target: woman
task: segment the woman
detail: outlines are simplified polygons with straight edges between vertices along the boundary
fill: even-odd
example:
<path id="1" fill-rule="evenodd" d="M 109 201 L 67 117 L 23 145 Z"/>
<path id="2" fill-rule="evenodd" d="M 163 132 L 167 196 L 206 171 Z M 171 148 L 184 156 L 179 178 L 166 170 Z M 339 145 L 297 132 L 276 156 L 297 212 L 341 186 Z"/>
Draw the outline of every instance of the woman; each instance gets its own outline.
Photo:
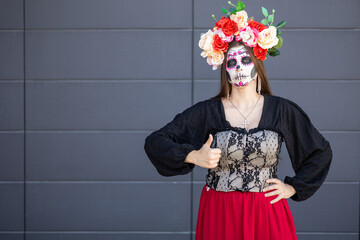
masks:
<path id="1" fill-rule="evenodd" d="M 206 182 L 202 189 L 196 228 L 196 240 L 234 239 L 259 240 L 288 240 L 297 239 L 293 218 L 286 199 L 290 198 L 295 201 L 303 201 L 312 196 L 323 183 L 328 173 L 332 158 L 332 151 L 329 143 L 312 124 L 309 118 L 302 108 L 292 101 L 282 97 L 272 95 L 261 54 L 255 54 L 249 39 L 241 38 L 229 38 L 224 34 L 225 28 L 220 21 L 229 21 L 222 19 L 217 22 L 217 27 L 206 36 L 202 35 L 199 45 L 204 51 L 201 55 L 207 57 L 209 65 L 221 66 L 221 90 L 216 96 L 199 102 L 176 115 L 173 120 L 163 127 L 147 136 L 144 147 L 146 154 L 161 175 L 166 176 L 183 175 L 191 172 L 196 165 L 207 169 Z M 287 175 L 283 181 L 277 178 L 277 167 L 281 145 L 284 140 L 296 175 L 291 177 Z M 212 62 L 214 54 L 205 51 L 212 51 L 225 42 L 229 45 L 222 47 L 224 55 L 223 61 Z M 210 50 L 205 50 L 209 35 L 213 40 Z M 223 42 L 217 45 L 215 32 L 220 30 L 222 26 L 222 32 L 217 34 Z M 237 30 L 250 31 L 238 26 Z"/>

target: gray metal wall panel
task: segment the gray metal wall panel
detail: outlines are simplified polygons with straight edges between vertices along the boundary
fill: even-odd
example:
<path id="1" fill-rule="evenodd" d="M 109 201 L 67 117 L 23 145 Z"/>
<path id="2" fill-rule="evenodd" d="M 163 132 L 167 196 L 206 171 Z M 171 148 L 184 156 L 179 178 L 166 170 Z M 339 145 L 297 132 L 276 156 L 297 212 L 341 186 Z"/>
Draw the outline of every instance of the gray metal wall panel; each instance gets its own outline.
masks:
<path id="1" fill-rule="evenodd" d="M 344 81 L 340 80 L 332 81 L 272 81 L 272 88 L 276 95 L 282 96 L 296 102 L 307 112 L 313 123 L 316 127 L 322 130 L 355 131 L 360 130 L 360 113 L 354 109 L 359 109 L 360 97 L 357 93 L 360 88 L 360 80 L 354 80 Z"/>
<path id="2" fill-rule="evenodd" d="M 24 238 L 24 233 L 16 232 L 0 232 L 0 239 L 7 240 L 23 240 Z"/>
<path id="3" fill-rule="evenodd" d="M 24 126 L 24 101 L 23 94 L 24 90 L 23 85 L 23 81 L 0 81 L 0 130 L 23 130 Z"/>
<path id="4" fill-rule="evenodd" d="M 0 170 L 0 181 L 23 181 L 24 179 L 24 133 L 15 132 L 11 131 L 9 132 L 4 132 L 0 133 L 0 165 L 1 163 Z"/>
<path id="5" fill-rule="evenodd" d="M 155 168 L 148 159 L 143 149 L 143 144 L 144 138 L 151 132 L 115 131 L 75 132 L 64 131 L 62 132 L 33 132 L 27 134 L 27 180 L 92 180 L 141 181 L 190 181 L 191 174 L 170 177 L 166 177 L 159 175 Z"/>
<path id="6" fill-rule="evenodd" d="M 21 182 L 1 182 L 0 185 L 0 227 L 0 231 L 20 231 L 24 230 L 24 184 Z"/>
<path id="7" fill-rule="evenodd" d="M 180 1 L 174 0 L 154 0 L 150 1 L 146 0 L 121 1 L 115 0 L 64 0 L 60 1 L 54 0 L 36 0 L 26 5 L 27 16 L 26 21 L 28 28 L 44 28 L 59 29 L 64 28 L 68 29 L 77 28 L 172 28 L 187 28 L 191 27 L 192 4 L 192 0 L 184 0 Z"/>
<path id="8" fill-rule="evenodd" d="M 91 81 L 86 83 L 70 81 L 33 81 L 27 83 L 27 91 L 26 98 L 27 106 L 26 110 L 27 118 L 26 124 L 28 130 L 51 129 L 57 130 L 62 129 L 72 129 L 76 130 L 81 129 L 85 130 L 89 129 L 110 130 L 143 130 L 156 129 L 173 119 L 175 114 L 190 106 L 191 106 L 191 81 L 155 81 L 154 82 L 140 81 L 135 82 L 127 81 Z"/>
<path id="9" fill-rule="evenodd" d="M 1 34 L 0 41 L 0 79 L 8 80 L 15 79 L 24 79 L 23 70 L 23 51 L 24 53 L 23 44 L 23 32 L 16 30 L 1 30 L 0 33 Z"/>
<path id="10" fill-rule="evenodd" d="M 54 31 L 32 30 L 26 33 L 26 71 L 27 79 L 101 79 L 190 79 L 191 43 L 191 31 L 187 30 L 92 30 L 64 31 L 58 30 Z"/>
<path id="11" fill-rule="evenodd" d="M 261 10 L 261 5 L 268 9 L 269 13 L 275 8 L 274 23 L 275 25 L 285 19 L 287 23 L 286 28 L 359 28 L 360 24 L 360 17 L 359 13 L 360 7 L 360 2 L 357 0 L 349 0 L 341 2 L 334 0 L 302 1 L 300 5 L 297 0 L 289 0 L 285 1 L 281 0 L 269 0 L 265 1 L 243 1 L 245 4 L 245 9 L 250 18 L 252 15 L 256 21 L 260 22 L 263 17 Z M 195 15 L 194 16 L 194 23 L 196 28 L 212 28 L 215 22 L 215 21 L 211 16 L 213 13 L 218 20 L 223 15 L 221 11 L 222 6 L 229 10 L 230 5 L 226 1 L 212 0 L 194 0 Z M 236 4 L 237 0 L 232 2 Z"/>
<path id="12" fill-rule="evenodd" d="M 325 133 L 324 135 L 328 140 L 330 142 L 333 149 L 333 159 L 332 166 L 329 172 L 327 179 L 329 181 L 360 181 L 360 176 L 359 172 L 360 166 L 360 161 L 358 161 L 360 154 L 360 148 L 355 146 L 359 146 L 360 140 L 360 132 L 334 132 L 332 133 Z"/>
<path id="13" fill-rule="evenodd" d="M 309 199 L 307 201 L 299 202 L 288 200 L 289 205 L 293 215 L 295 224 L 296 230 L 302 232 L 353 232 L 351 233 L 359 232 L 359 187 L 359 183 L 337 182 L 339 183 L 326 183 Z"/>
<path id="14" fill-rule="evenodd" d="M 299 240 L 358 240 L 359 238 L 359 234 L 357 233 L 299 233 L 298 235 L 297 233 L 298 239 Z"/>
<path id="15" fill-rule="evenodd" d="M 22 29 L 23 27 L 23 0 L 3 0 L 1 1 L 0 2 L 0 28 L 3 29 L 13 29 L 18 28 Z"/>
<path id="16" fill-rule="evenodd" d="M 167 231 L 190 231 L 190 193 L 191 195 L 190 183 L 132 183 L 122 182 L 103 182 L 86 182 L 82 183 L 76 182 L 46 182 L 28 182 L 26 187 L 27 211 L 26 219 L 27 225 L 27 230 L 32 231 Z"/>

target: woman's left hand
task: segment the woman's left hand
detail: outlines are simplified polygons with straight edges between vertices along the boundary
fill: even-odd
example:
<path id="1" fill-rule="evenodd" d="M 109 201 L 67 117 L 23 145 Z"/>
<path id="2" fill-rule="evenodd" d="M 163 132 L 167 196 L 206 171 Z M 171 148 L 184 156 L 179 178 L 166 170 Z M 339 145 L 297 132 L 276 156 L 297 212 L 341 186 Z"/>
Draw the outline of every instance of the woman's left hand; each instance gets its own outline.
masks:
<path id="1" fill-rule="evenodd" d="M 275 190 L 265 194 L 265 197 L 276 195 L 279 195 L 269 203 L 271 203 L 271 204 L 275 203 L 283 198 L 288 198 L 292 196 L 296 193 L 296 191 L 291 185 L 284 183 L 280 180 L 275 178 L 271 179 L 269 179 L 265 182 L 270 183 L 275 183 L 263 189 L 263 193 L 264 192 L 275 189 L 277 190 Z"/>

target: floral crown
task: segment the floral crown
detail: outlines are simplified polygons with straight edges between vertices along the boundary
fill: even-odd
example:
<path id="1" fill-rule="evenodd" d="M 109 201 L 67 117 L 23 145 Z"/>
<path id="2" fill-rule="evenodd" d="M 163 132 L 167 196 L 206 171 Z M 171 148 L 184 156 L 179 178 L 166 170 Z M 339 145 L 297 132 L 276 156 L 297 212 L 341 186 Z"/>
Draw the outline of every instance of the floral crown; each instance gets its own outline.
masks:
<path id="1" fill-rule="evenodd" d="M 253 20 L 254 17 L 248 18 L 247 12 L 244 10 L 245 4 L 239 0 L 236 6 L 229 1 L 227 3 L 236 8 L 231 7 L 229 11 L 222 7 L 222 12 L 229 16 L 225 18 L 223 15 L 218 21 L 212 13 L 212 16 L 216 22 L 213 30 L 209 29 L 207 33 L 202 33 L 198 45 L 203 50 L 201 54 L 203 58 L 207 57 L 207 63 L 213 66 L 212 69 L 215 70 L 224 62 L 224 54 L 228 49 L 228 43 L 232 42 L 235 37 L 236 42 L 242 41 L 246 46 L 254 48 L 252 49 L 257 59 L 265 60 L 267 55 L 274 56 L 280 55 L 280 51 L 278 49 L 282 47 L 283 40 L 281 36 L 282 32 L 278 29 L 285 26 L 287 22 L 281 21 L 277 26 L 272 26 L 274 19 L 275 10 L 273 9 L 271 14 L 269 15 L 266 8 L 262 7 L 262 12 L 265 17 L 260 23 Z"/>

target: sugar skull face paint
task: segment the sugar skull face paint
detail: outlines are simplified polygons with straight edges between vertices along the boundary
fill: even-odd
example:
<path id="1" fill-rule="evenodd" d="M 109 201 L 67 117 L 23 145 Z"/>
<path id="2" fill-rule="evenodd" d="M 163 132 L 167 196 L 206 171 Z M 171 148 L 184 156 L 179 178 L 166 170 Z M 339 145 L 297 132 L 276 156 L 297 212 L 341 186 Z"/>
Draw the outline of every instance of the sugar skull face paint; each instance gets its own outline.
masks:
<path id="1" fill-rule="evenodd" d="M 228 81 L 233 85 L 239 87 L 243 87 L 248 85 L 251 81 L 255 80 L 257 75 L 254 63 L 252 62 L 251 58 L 246 49 L 243 45 L 233 47 L 228 51 L 226 67 L 228 77 Z"/>

